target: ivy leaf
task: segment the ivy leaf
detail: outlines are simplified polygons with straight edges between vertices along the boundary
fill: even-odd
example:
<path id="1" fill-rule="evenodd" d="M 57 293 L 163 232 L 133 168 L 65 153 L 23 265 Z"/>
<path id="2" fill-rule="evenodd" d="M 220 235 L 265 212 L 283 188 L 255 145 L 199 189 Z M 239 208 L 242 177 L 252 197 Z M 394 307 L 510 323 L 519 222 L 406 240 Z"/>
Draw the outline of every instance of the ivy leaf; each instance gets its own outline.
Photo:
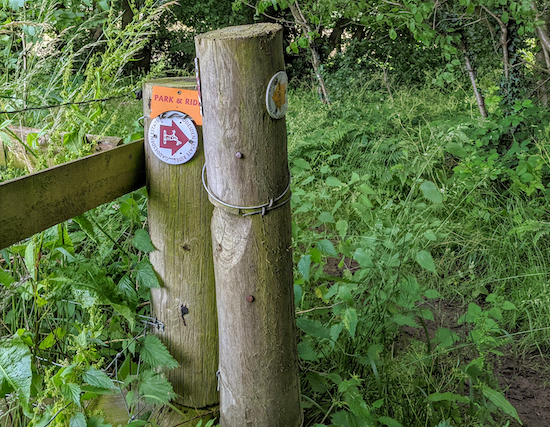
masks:
<path id="1" fill-rule="evenodd" d="M 319 322 L 314 320 L 308 319 L 303 317 L 299 317 L 301 318 L 296 319 L 296 325 L 305 333 L 310 336 L 318 338 L 330 338 L 330 331 Z"/>
<path id="2" fill-rule="evenodd" d="M 437 204 L 441 203 L 443 199 L 441 193 L 437 187 L 433 182 L 429 181 L 425 181 L 421 184 L 420 188 L 422 192 L 424 198 L 432 202 Z"/>
<path id="3" fill-rule="evenodd" d="M 418 252 L 416 256 L 416 260 L 419 265 L 423 268 L 434 273 L 436 273 L 435 265 L 432 257 L 430 253 L 431 252 L 425 251 L 427 250 L 423 250 L 419 252 Z"/>
<path id="4" fill-rule="evenodd" d="M 74 415 L 73 416 L 70 420 L 69 426 L 72 427 L 87 427 L 87 424 L 86 419 L 83 413 L 79 412 Z"/>
<path id="5" fill-rule="evenodd" d="M 74 383 L 66 383 L 61 385 L 61 393 L 66 400 L 69 400 L 76 403 L 80 408 L 81 404 L 80 400 L 81 390 L 80 386 Z"/>
<path id="6" fill-rule="evenodd" d="M 31 353 L 28 347 L 21 338 L 14 338 L 0 343 L 0 389 L 7 390 L 3 386 L 6 382 L 9 389 L 17 392 L 21 401 L 26 408 L 29 402 L 32 376 L 31 363 Z"/>
<path id="7" fill-rule="evenodd" d="M 175 395 L 171 384 L 160 374 L 149 370 L 144 372 L 141 376 L 139 384 L 139 392 L 146 402 L 153 404 L 159 404 L 157 403 L 167 404 Z"/>
<path id="8" fill-rule="evenodd" d="M 501 393 L 490 388 L 484 385 L 482 388 L 483 395 L 487 398 L 499 409 L 506 414 L 511 416 L 521 423 L 520 419 L 516 410 L 505 397 Z"/>
<path id="9" fill-rule="evenodd" d="M 152 243 L 149 233 L 145 229 L 140 229 L 136 231 L 132 240 L 132 243 L 135 248 L 143 252 L 147 253 L 154 252 L 155 248 Z"/>
<path id="10" fill-rule="evenodd" d="M 87 371 L 83 373 L 82 377 L 83 381 L 95 387 L 106 389 L 111 389 L 115 388 L 115 387 L 112 381 L 104 372 L 93 367 L 89 367 Z"/>
<path id="11" fill-rule="evenodd" d="M 149 364 L 152 368 L 161 367 L 172 369 L 178 367 L 179 363 L 171 356 L 165 345 L 161 342 L 159 338 L 153 335 L 147 335 L 143 340 L 141 344 L 140 357 L 141 355 L 142 360 Z"/>
<path id="12" fill-rule="evenodd" d="M 137 272 L 136 277 L 138 284 L 142 287 L 147 289 L 150 288 L 160 288 L 160 285 L 156 275 L 150 262 L 148 259 L 144 259 L 137 264 L 136 268 Z"/>

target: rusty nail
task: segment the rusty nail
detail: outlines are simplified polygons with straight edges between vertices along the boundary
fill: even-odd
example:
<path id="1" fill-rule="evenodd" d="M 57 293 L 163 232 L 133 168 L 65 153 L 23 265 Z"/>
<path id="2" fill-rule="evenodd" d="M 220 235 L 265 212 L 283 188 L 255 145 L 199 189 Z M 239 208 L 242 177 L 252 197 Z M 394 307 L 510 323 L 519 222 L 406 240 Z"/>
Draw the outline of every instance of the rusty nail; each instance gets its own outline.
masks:
<path id="1" fill-rule="evenodd" d="M 254 296 L 250 295 L 249 294 L 246 298 L 246 301 L 250 303 L 254 301 L 255 300 Z"/>
<path id="2" fill-rule="evenodd" d="M 242 159 L 244 156 L 243 157 L 242 153 L 238 152 L 235 154 L 235 157 L 238 159 Z"/>

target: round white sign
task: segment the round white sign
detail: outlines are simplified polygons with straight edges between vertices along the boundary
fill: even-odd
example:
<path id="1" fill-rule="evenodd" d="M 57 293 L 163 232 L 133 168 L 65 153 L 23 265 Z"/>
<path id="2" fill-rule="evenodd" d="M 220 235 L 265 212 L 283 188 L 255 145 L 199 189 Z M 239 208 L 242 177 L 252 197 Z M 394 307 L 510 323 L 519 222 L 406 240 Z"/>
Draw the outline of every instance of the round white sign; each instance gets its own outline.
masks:
<path id="1" fill-rule="evenodd" d="M 275 119 L 280 119 L 284 117 L 287 111 L 288 105 L 287 97 L 288 81 L 287 75 L 285 71 L 280 71 L 273 76 L 270 81 L 266 93 L 266 107 L 270 116 Z"/>
<path id="2" fill-rule="evenodd" d="M 149 132 L 149 144 L 156 157 L 167 164 L 178 165 L 188 162 L 196 153 L 198 146 L 198 133 L 191 118 L 183 113 L 176 111 L 168 111 L 158 116 L 151 121 Z"/>

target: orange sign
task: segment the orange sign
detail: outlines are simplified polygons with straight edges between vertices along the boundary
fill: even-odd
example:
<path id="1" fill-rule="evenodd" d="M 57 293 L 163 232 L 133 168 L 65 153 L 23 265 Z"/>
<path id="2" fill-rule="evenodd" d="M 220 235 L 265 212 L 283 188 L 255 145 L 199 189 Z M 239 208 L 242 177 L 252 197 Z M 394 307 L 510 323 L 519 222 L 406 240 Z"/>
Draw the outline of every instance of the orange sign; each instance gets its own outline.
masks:
<path id="1" fill-rule="evenodd" d="M 192 118 L 196 125 L 202 126 L 202 117 L 200 113 L 200 107 L 198 91 L 158 86 L 153 86 L 151 102 L 151 113 L 150 118 L 154 118 L 167 111 L 179 111 L 188 115 Z"/>

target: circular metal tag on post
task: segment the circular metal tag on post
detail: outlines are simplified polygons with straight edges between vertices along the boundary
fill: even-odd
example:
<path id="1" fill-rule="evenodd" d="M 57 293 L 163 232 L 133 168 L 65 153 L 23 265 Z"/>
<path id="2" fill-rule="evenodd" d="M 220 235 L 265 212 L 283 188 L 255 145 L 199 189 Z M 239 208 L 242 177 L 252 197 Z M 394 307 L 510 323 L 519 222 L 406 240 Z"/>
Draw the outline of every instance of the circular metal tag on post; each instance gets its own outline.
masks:
<path id="1" fill-rule="evenodd" d="M 188 162 L 196 153 L 198 146 L 198 134 L 195 126 L 191 118 L 185 114 L 177 111 L 168 111 L 154 118 L 151 122 L 149 132 L 149 144 L 156 157 L 167 164 L 178 165 Z"/>
<path id="2" fill-rule="evenodd" d="M 273 76 L 270 81 L 266 93 L 266 104 L 267 110 L 270 116 L 275 119 L 280 119 L 284 117 L 287 111 L 288 106 L 287 93 L 288 78 L 285 71 L 280 71 Z"/>

